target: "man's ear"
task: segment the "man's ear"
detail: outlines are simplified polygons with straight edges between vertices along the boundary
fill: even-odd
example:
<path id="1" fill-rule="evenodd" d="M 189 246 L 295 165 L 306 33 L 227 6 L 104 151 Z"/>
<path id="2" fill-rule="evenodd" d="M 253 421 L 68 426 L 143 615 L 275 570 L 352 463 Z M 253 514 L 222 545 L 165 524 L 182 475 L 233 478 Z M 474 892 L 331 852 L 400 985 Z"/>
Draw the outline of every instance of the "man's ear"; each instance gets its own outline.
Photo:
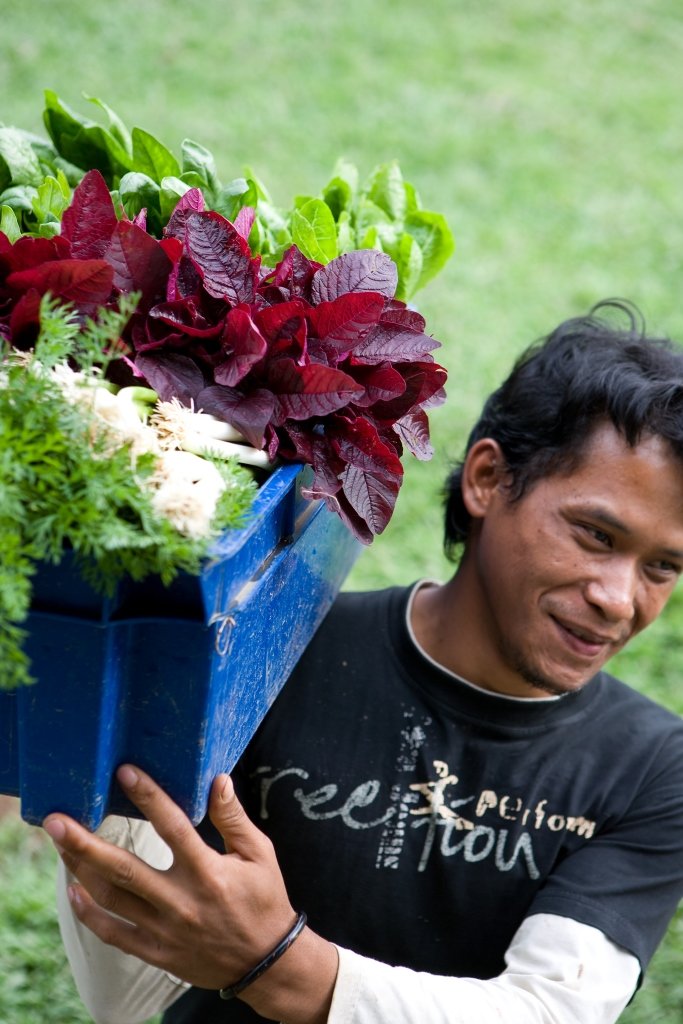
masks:
<path id="1" fill-rule="evenodd" d="M 481 519 L 486 515 L 492 498 L 500 492 L 500 488 L 508 476 L 505 458 L 498 442 L 491 438 L 482 438 L 473 444 L 466 457 L 462 475 L 462 494 L 465 505 L 473 519 Z"/>

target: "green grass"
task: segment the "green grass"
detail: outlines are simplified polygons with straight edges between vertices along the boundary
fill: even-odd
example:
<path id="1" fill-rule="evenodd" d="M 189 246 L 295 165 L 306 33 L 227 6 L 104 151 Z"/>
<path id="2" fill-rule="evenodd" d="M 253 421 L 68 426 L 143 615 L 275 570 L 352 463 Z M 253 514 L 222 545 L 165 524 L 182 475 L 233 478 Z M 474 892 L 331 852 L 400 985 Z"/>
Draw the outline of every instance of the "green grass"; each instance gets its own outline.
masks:
<path id="1" fill-rule="evenodd" d="M 683 913 L 680 909 L 671 924 L 665 941 L 656 953 L 641 989 L 632 1003 L 619 1018 L 620 1024 L 674 1024 L 681 1019 L 681 1010 L 683 1006 L 683 976 L 681 972 L 681 952 L 683 948 Z"/>
<path id="2" fill-rule="evenodd" d="M 65 959 L 56 916 L 54 882 L 56 855 L 51 843 L 41 829 L 29 827 L 12 815 L 0 820 L 0 876 L 5 883 L 0 888 L 0 1024 L 90 1024 L 92 1019 L 81 1003 Z M 155 1017 L 148 1024 L 157 1024 L 161 1017 Z"/>
<path id="3" fill-rule="evenodd" d="M 678 652 L 678 639 L 683 621 L 683 590 L 676 590 L 663 614 L 648 630 L 638 636 L 625 651 L 613 659 L 609 667 L 612 672 L 627 680 L 635 687 L 678 713 L 683 715 L 683 691 L 680 684 L 681 674 L 681 658 Z M 683 907 L 681 907 L 671 924 L 664 942 L 659 948 L 645 977 L 643 986 L 633 1003 L 620 1018 L 621 1024 L 672 1024 L 683 1015 L 683 976 L 681 972 L 683 953 Z"/>
<path id="4" fill-rule="evenodd" d="M 450 570 L 441 553 L 440 485 L 485 397 L 524 345 L 605 296 L 624 295 L 639 304 L 652 328 L 683 339 L 683 308 L 678 300 L 683 250 L 683 18 L 678 0 L 642 0 L 633 6 L 613 0 L 516 1 L 434 0 L 420 8 L 403 0 L 320 0 L 319 4 L 208 1 L 190 8 L 176 0 L 141 0 L 104 5 L 77 0 L 6 0 L 0 46 L 0 120 L 41 131 L 42 90 L 49 87 L 83 112 L 82 93 L 98 95 L 130 122 L 146 127 L 175 149 L 186 135 L 212 148 L 225 181 L 250 164 L 282 204 L 297 193 L 317 191 L 342 153 L 366 170 L 395 157 L 428 206 L 446 213 L 457 238 L 457 253 L 441 277 L 416 298 L 431 333 L 443 342 L 440 358 L 450 372 L 448 404 L 431 415 L 437 455 L 431 463 L 406 462 L 406 482 L 388 531 L 362 555 L 347 584 L 366 588 L 428 575 L 444 578 Z M 29 1024 L 51 1020 L 81 1022 L 67 988 L 54 984 L 53 968 L 28 972 L 9 1003 L 1 987 L 24 970 L 21 950 L 35 944 L 48 965 L 60 957 L 50 903 L 50 853 L 36 848 L 28 828 L 7 847 L 2 826 L 3 871 L 13 884 L 1 899 L 26 899 L 25 917 L 1 915 L 14 923 L 4 938 L 0 978 L 0 1024 Z M 614 663 L 621 675 L 679 712 L 683 711 L 681 633 L 683 606 L 678 596 L 666 617 Z M 638 999 L 622 1018 L 630 1024 L 678 1020 L 683 1010 L 679 968 L 683 958 L 683 926 L 677 918 Z"/>
<path id="5" fill-rule="evenodd" d="M 13 818 L 3 819 L 0 828 L 0 876 L 5 881 L 0 890 L 0 1022 L 6 1024 L 84 1024 L 91 1019 L 85 1012 L 76 992 L 64 958 L 54 908 L 54 868 L 56 857 L 51 845 L 40 830 L 31 829 Z"/>

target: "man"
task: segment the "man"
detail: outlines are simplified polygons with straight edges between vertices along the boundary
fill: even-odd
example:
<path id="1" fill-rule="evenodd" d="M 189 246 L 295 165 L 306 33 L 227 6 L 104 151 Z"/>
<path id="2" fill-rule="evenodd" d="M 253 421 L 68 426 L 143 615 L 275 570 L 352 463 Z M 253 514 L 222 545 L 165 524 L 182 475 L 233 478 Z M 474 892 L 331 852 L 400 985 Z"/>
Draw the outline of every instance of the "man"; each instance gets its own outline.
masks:
<path id="1" fill-rule="evenodd" d="M 428 1024 L 435 1022 L 609 1024 L 627 1005 L 683 893 L 683 725 L 679 719 L 603 672 L 604 663 L 661 612 L 683 568 L 683 354 L 641 335 L 632 316 L 624 331 L 611 328 L 600 307 L 587 317 L 567 322 L 522 357 L 506 382 L 490 397 L 447 488 L 446 543 L 463 553 L 452 580 L 339 598 L 233 774 L 240 804 L 226 775 L 215 780 L 208 820 L 197 831 L 145 774 L 124 765 L 118 778 L 157 832 L 146 823 L 112 819 L 97 838 L 60 814 L 45 822 L 73 876 L 61 912 L 64 939 L 82 995 L 97 1021 L 135 1022 L 164 1007 L 168 1024 L 275 1019 L 290 1024 Z"/>

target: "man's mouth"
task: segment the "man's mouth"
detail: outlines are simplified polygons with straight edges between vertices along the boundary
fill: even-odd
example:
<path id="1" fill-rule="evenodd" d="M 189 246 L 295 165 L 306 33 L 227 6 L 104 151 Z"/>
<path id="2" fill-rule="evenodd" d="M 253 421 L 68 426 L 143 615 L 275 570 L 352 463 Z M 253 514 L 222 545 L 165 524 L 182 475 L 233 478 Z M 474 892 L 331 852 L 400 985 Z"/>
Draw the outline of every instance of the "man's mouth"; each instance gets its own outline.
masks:
<path id="1" fill-rule="evenodd" d="M 592 658 L 609 649 L 620 646 L 619 638 L 598 633 L 588 628 L 553 617 L 554 621 L 566 643 L 576 653 L 582 656 Z"/>

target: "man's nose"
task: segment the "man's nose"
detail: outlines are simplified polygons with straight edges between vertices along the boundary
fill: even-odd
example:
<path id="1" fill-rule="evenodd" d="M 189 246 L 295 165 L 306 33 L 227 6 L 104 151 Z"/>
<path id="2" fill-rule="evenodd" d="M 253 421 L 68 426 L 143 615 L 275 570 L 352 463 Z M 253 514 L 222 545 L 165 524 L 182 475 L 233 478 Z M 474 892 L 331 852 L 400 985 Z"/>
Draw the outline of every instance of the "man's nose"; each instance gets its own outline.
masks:
<path id="1" fill-rule="evenodd" d="M 627 560 L 616 560 L 608 565 L 603 565 L 600 571 L 588 583 L 585 589 L 586 599 L 600 610 L 606 619 L 613 622 L 630 621 L 634 617 L 638 582 L 637 567 Z"/>

